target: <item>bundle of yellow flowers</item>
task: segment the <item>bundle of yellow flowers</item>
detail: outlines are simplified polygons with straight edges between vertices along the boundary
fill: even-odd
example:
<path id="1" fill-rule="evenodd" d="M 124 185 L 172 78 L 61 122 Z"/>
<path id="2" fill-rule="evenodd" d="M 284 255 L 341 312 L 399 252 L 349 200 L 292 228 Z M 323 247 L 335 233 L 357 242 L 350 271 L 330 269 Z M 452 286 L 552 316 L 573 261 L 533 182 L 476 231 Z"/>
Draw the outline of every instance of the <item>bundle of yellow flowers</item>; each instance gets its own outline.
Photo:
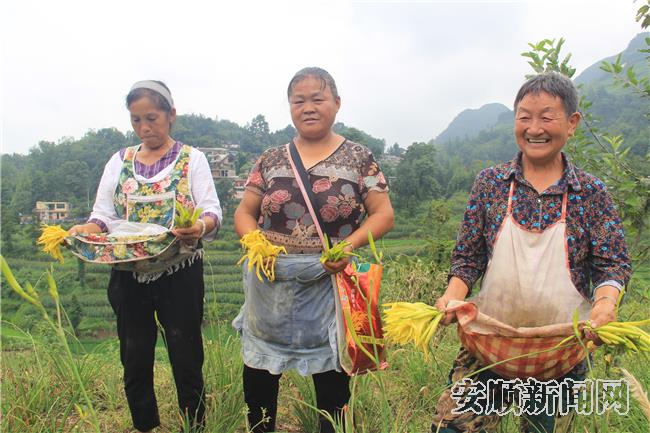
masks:
<path id="1" fill-rule="evenodd" d="M 259 280 L 263 282 L 262 272 L 269 281 L 274 281 L 275 277 L 274 269 L 277 256 L 282 253 L 287 254 L 285 247 L 277 246 L 272 244 L 259 229 L 248 233 L 241 238 L 240 242 L 245 250 L 245 253 L 238 262 L 237 265 L 241 265 L 248 258 L 248 270 L 251 271 L 254 265 L 256 269 L 256 274 Z"/>
<path id="2" fill-rule="evenodd" d="M 650 319 L 645 320 L 630 322 L 611 322 L 605 325 L 595 327 L 591 327 L 589 323 L 585 325 L 584 330 L 590 331 L 596 334 L 604 344 L 612 346 L 617 346 L 636 353 L 642 353 L 650 357 L 650 334 L 639 327 L 650 324 Z"/>
<path id="3" fill-rule="evenodd" d="M 59 261 L 62 265 L 64 261 L 60 247 L 66 237 L 70 236 L 69 232 L 58 225 L 50 225 L 42 224 L 42 232 L 36 243 L 43 246 L 43 251 Z"/>
<path id="4" fill-rule="evenodd" d="M 421 302 L 414 303 L 404 302 L 385 303 L 382 305 L 386 308 L 384 312 L 385 316 L 384 325 L 385 336 L 388 340 L 401 345 L 412 343 L 423 352 L 426 358 L 428 358 L 429 352 L 429 345 L 437 330 L 440 322 L 444 318 L 444 313 L 433 307 Z"/>

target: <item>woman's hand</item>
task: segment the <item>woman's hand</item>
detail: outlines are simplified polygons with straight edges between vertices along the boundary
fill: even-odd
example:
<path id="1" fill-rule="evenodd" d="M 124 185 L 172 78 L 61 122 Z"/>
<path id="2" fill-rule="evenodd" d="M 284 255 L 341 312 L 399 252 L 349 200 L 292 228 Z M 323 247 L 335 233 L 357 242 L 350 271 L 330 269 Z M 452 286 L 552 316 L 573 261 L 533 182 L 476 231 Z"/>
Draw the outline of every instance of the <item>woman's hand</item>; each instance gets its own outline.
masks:
<path id="1" fill-rule="evenodd" d="M 349 264 L 350 260 L 350 256 L 344 256 L 341 260 L 335 261 L 327 261 L 322 264 L 323 268 L 330 274 L 335 274 L 343 270 Z M 353 251 L 353 246 L 349 245 L 344 248 L 344 251 L 350 253 Z"/>
<path id="2" fill-rule="evenodd" d="M 620 293 L 617 288 L 610 286 L 600 286 L 594 294 L 594 300 L 589 318 L 592 328 L 603 326 L 613 321 L 616 321 L 616 305 Z M 585 330 L 584 334 L 586 339 L 593 341 L 597 345 L 602 344 L 596 333 Z"/>
<path id="3" fill-rule="evenodd" d="M 207 231 L 206 223 L 203 219 L 198 219 L 191 227 L 183 228 L 176 228 L 171 231 L 173 235 L 177 237 L 180 240 L 186 243 L 191 243 L 201 238 Z"/>
<path id="4" fill-rule="evenodd" d="M 611 298 L 608 296 L 601 299 L 597 298 L 596 302 L 593 304 L 589 319 L 592 328 L 603 326 L 611 322 L 616 321 L 616 303 L 615 298 Z M 602 342 L 598 337 L 596 333 L 588 330 L 585 330 L 584 334 L 585 338 L 592 341 L 597 345 L 603 344 Z"/>
<path id="5" fill-rule="evenodd" d="M 455 312 L 446 312 L 447 304 L 452 300 L 457 300 L 461 301 L 465 299 L 469 290 L 464 281 L 456 277 L 452 277 L 449 282 L 449 284 L 445 292 L 435 303 L 435 307 L 441 312 L 445 312 L 445 316 L 441 323 L 446 326 L 456 320 L 456 316 Z"/>
<path id="6" fill-rule="evenodd" d="M 68 229 L 68 231 L 70 234 L 71 235 L 76 235 L 84 232 L 83 227 L 86 225 L 75 225 Z"/>
<path id="7" fill-rule="evenodd" d="M 80 234 L 101 233 L 103 231 L 97 224 L 93 223 L 87 223 L 85 224 L 81 224 L 72 226 L 68 231 L 70 235 L 74 236 Z"/>

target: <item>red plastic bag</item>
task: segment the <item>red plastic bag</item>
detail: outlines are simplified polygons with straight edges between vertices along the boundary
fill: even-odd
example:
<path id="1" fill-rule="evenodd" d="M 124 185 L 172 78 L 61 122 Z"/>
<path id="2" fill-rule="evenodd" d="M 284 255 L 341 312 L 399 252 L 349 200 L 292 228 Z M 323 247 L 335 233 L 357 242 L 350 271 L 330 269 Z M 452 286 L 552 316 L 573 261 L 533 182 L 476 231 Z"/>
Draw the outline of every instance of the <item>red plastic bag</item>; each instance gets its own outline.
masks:
<path id="1" fill-rule="evenodd" d="M 384 339 L 378 302 L 383 269 L 381 265 L 366 263 L 359 264 L 351 263 L 342 271 L 335 276 L 336 283 L 335 287 L 337 314 L 337 338 L 339 353 L 339 360 L 342 367 L 349 375 L 363 374 L 369 371 L 386 369 L 388 365 L 385 359 Z"/>

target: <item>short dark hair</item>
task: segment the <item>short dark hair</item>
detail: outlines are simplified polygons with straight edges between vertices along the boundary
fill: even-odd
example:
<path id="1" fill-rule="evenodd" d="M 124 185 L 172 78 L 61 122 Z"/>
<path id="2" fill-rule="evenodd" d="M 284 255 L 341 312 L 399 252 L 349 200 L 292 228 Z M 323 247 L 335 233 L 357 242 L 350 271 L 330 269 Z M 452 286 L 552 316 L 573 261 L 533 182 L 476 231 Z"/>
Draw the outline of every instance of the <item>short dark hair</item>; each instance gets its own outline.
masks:
<path id="1" fill-rule="evenodd" d="M 577 89 L 570 78 L 557 72 L 546 72 L 534 76 L 528 79 L 521 87 L 518 92 L 514 102 L 514 109 L 516 113 L 518 105 L 525 96 L 529 94 L 537 94 L 544 92 L 561 99 L 565 113 L 567 118 L 578 111 L 578 103 L 579 99 Z"/>
<path id="2" fill-rule="evenodd" d="M 126 98 L 126 105 L 128 109 L 133 102 L 134 102 L 145 96 L 149 98 L 154 104 L 156 108 L 169 114 L 171 113 L 172 108 L 166 98 L 159 93 L 153 90 L 146 88 L 136 88 L 129 92 Z M 170 92 L 166 84 L 162 81 L 152 80 L 162 86 Z"/>
<path id="3" fill-rule="evenodd" d="M 299 82 L 309 77 L 313 77 L 319 79 L 322 83 L 322 88 L 324 89 L 329 85 L 331 92 L 335 99 L 339 97 L 337 88 L 334 80 L 330 73 L 323 69 L 318 67 L 306 67 L 296 73 L 291 80 L 288 86 L 287 94 L 288 98 L 291 96 L 294 86 Z"/>

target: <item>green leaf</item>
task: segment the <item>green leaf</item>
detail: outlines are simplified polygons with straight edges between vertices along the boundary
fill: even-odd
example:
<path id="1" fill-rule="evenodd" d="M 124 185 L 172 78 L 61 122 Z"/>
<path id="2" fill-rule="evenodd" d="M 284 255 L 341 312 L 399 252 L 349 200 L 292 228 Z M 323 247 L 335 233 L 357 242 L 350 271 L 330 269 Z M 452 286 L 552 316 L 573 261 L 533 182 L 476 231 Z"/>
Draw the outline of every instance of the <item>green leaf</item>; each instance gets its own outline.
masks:
<path id="1" fill-rule="evenodd" d="M 627 77 L 630 82 L 635 85 L 639 84 L 638 83 L 633 67 L 631 67 L 627 69 Z"/>
<path id="2" fill-rule="evenodd" d="M 576 309 L 573 314 L 572 318 L 574 335 L 579 339 L 577 340 L 581 340 L 581 336 L 580 331 L 578 327 L 579 317 L 579 313 L 577 309 Z"/>
<path id="3" fill-rule="evenodd" d="M 369 229 L 368 234 L 368 239 L 370 247 L 377 264 L 381 264 L 382 263 L 381 258 L 377 251 L 377 249 L 371 232 Z"/>
<path id="4" fill-rule="evenodd" d="M 606 61 L 602 61 L 600 68 L 602 70 L 609 73 L 613 73 L 614 71 L 613 65 L 610 63 Z"/>
<path id="5" fill-rule="evenodd" d="M 52 274 L 52 270 L 51 270 L 47 272 L 47 277 L 49 293 L 52 298 L 58 303 L 59 301 L 59 295 L 56 283 L 54 279 Z"/>
<path id="6" fill-rule="evenodd" d="M 39 303 L 37 299 L 25 292 L 15 278 L 8 264 L 2 255 L 0 255 L 0 266 L 2 273 L 10 287 L 20 296 L 32 304 L 38 307 Z M 30 288 L 33 292 L 33 289 L 30 284 Z"/>

